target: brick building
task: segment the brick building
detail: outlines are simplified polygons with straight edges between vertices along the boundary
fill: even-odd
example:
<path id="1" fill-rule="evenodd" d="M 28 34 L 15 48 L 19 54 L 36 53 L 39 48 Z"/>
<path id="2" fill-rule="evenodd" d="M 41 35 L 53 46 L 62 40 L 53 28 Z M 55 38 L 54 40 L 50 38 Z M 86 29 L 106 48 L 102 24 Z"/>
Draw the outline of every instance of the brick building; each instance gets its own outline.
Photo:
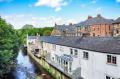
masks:
<path id="1" fill-rule="evenodd" d="M 54 28 L 51 34 L 53 36 L 65 36 L 63 35 L 68 36 L 76 36 L 76 34 L 77 30 L 76 32 L 77 28 L 75 24 L 70 23 L 71 24 L 67 25 L 62 24 L 64 25 L 59 25 L 55 24 Z"/>
<path id="2" fill-rule="evenodd" d="M 98 14 L 97 17 L 94 17 L 88 16 L 88 19 L 84 21 L 79 23 L 78 26 L 78 27 L 81 32 L 80 31 L 81 34 L 79 35 L 83 35 L 84 33 L 84 35 L 97 36 L 112 36 L 112 26 L 113 20 L 111 19 L 107 19 Z"/>
<path id="3" fill-rule="evenodd" d="M 111 19 L 107 19 L 103 17 L 99 14 L 95 17 L 89 16 L 88 15 L 88 19 L 77 24 L 62 25 L 59 25 L 55 24 L 54 30 L 53 30 L 51 35 L 54 36 L 60 36 L 64 35 L 69 36 L 96 36 L 101 37 L 108 36 L 108 37 L 113 35 L 113 24 L 112 26 L 113 20 Z"/>

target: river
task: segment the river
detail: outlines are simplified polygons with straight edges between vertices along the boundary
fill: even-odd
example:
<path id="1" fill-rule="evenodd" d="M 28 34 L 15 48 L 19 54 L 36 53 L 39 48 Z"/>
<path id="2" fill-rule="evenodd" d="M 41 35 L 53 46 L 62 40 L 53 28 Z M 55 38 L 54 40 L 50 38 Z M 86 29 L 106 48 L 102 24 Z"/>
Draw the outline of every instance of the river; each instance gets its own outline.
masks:
<path id="1" fill-rule="evenodd" d="M 27 54 L 28 53 L 21 51 L 23 50 L 20 50 L 16 59 L 16 67 L 13 72 L 14 78 L 8 78 L 11 79 L 53 79 L 51 78 L 50 77 L 51 76 L 46 73 L 44 73 L 46 72 L 42 70 L 42 71 L 39 69 L 37 67 L 34 63 L 32 60 L 31 62 L 31 60 Z M 43 78 L 44 75 L 48 76 L 49 78 Z"/>
<path id="2" fill-rule="evenodd" d="M 36 74 L 35 73 L 35 67 L 31 61 L 30 60 L 27 54 L 24 54 L 27 52 L 22 52 L 21 50 L 19 51 L 16 61 L 17 59 L 16 63 L 16 65 L 17 63 L 16 68 L 14 72 L 15 76 L 16 79 L 26 79 L 29 78 L 27 79 L 34 78 Z"/>

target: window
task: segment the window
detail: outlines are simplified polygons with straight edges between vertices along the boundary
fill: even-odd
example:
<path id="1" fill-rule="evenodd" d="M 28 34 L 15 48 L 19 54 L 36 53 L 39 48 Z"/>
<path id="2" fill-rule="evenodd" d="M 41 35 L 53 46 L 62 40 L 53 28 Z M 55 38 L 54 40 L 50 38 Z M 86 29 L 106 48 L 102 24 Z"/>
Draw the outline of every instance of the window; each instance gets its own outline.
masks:
<path id="1" fill-rule="evenodd" d="M 111 63 L 111 55 L 107 55 L 107 63 Z"/>
<path id="2" fill-rule="evenodd" d="M 70 49 L 70 54 L 73 55 L 73 51 L 74 50 Z"/>
<path id="3" fill-rule="evenodd" d="M 95 33 L 93 33 L 94 38 L 95 37 Z"/>
<path id="4" fill-rule="evenodd" d="M 115 78 L 110 76 L 106 76 L 106 79 L 117 79 L 119 78 Z"/>
<path id="5" fill-rule="evenodd" d="M 56 48 L 56 45 L 54 43 L 53 45 L 53 50 L 57 49 Z"/>
<path id="6" fill-rule="evenodd" d="M 119 34 L 119 30 L 116 30 L 116 33 Z"/>
<path id="7" fill-rule="evenodd" d="M 85 28 L 86 32 L 88 28 L 86 26 Z"/>
<path id="8" fill-rule="evenodd" d="M 109 26 L 109 30 L 111 30 L 111 26 Z"/>
<path id="9" fill-rule="evenodd" d="M 93 31 L 95 31 L 95 28 L 93 28 Z"/>
<path id="10" fill-rule="evenodd" d="M 110 79 L 110 77 L 108 76 L 106 76 L 106 79 Z"/>
<path id="11" fill-rule="evenodd" d="M 68 62 L 66 62 L 66 65 L 68 65 Z"/>
<path id="12" fill-rule="evenodd" d="M 88 52 L 83 52 L 83 58 L 88 59 L 89 57 Z"/>
<path id="13" fill-rule="evenodd" d="M 99 32 L 99 27 L 97 29 Z"/>
<path id="14" fill-rule="evenodd" d="M 107 56 L 107 63 L 116 64 L 117 63 L 116 56 L 108 55 Z"/>
<path id="15" fill-rule="evenodd" d="M 79 55 L 78 54 L 78 50 L 76 48 L 74 51 L 75 56 Z"/>
<path id="16" fill-rule="evenodd" d="M 116 64 L 116 57 L 114 55 L 112 58 L 112 63 L 115 64 Z"/>
<path id="17" fill-rule="evenodd" d="M 72 62 L 69 62 L 69 72 L 73 71 L 72 70 Z"/>
<path id="18" fill-rule="evenodd" d="M 64 52 L 64 49 L 61 45 L 60 47 L 60 51 L 63 52 Z"/>
<path id="19" fill-rule="evenodd" d="M 51 58 L 54 60 L 54 57 Z"/>

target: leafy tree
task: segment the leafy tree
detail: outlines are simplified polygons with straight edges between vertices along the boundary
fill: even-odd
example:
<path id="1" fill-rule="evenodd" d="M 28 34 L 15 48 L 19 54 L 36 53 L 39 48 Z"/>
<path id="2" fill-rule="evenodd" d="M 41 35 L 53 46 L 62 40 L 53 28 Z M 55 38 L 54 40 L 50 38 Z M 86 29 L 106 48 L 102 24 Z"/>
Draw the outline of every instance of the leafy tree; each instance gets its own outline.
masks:
<path id="1" fill-rule="evenodd" d="M 50 36 L 51 35 L 51 31 L 49 30 L 45 30 L 43 34 L 45 36 Z"/>
<path id="2" fill-rule="evenodd" d="M 22 29 L 30 29 L 34 28 L 33 25 L 27 24 L 23 26 Z"/>
<path id="3" fill-rule="evenodd" d="M 17 51 L 19 50 L 19 46 L 23 44 L 26 44 L 26 38 L 27 34 L 30 35 L 36 35 L 37 33 L 41 35 L 48 35 L 46 36 L 50 35 L 53 29 L 53 27 L 36 28 L 33 27 L 35 26 L 27 24 L 23 26 L 23 28 L 15 30 L 12 25 L 8 24 L 5 20 L 0 17 L 0 79 L 5 74 L 10 72 L 12 68 L 15 64 L 15 60 L 17 56 Z"/>
<path id="4" fill-rule="evenodd" d="M 47 36 L 50 35 L 53 29 L 53 27 L 44 27 L 44 28 L 34 28 L 34 26 L 32 26 L 32 28 L 31 28 L 31 25 L 28 25 L 28 24 L 24 25 L 21 29 L 17 30 L 18 31 L 19 40 L 21 44 L 25 44 L 26 43 L 26 37 L 28 33 L 29 36 L 34 36 L 38 34 L 42 36 L 44 35 L 47 35 Z M 27 26 L 26 26 L 27 25 Z M 48 31 L 47 30 L 48 30 Z M 45 32 L 46 31 L 46 32 Z"/>
<path id="5" fill-rule="evenodd" d="M 18 39 L 16 38 L 18 38 L 16 34 L 16 32 L 12 26 L 13 25 L 11 25 L 5 22 L 7 21 L 3 20 L 0 16 L 0 76 L 2 76 L 7 73 L 10 72 L 10 71 L 13 66 L 14 65 L 17 54 L 17 51 L 19 46 Z"/>

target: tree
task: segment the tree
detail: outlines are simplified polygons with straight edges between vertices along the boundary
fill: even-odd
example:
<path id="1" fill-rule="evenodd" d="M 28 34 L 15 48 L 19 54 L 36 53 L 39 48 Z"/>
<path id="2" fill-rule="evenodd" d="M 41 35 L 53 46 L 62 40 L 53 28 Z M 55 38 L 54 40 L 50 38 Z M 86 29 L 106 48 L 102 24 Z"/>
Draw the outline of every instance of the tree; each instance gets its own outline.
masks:
<path id="1" fill-rule="evenodd" d="M 27 24 L 23 26 L 22 29 L 30 29 L 34 28 L 34 26 L 29 24 Z"/>
<path id="2" fill-rule="evenodd" d="M 13 25 L 11 25 L 7 23 L 6 22 L 5 20 L 0 17 L 0 77 L 7 73 L 9 73 L 11 69 L 15 63 L 15 60 L 16 58 L 19 45 L 18 46 L 19 42 L 18 44 L 18 39 L 16 38 L 18 38 L 16 34 L 16 32 L 12 26 Z"/>
<path id="3" fill-rule="evenodd" d="M 43 34 L 45 36 L 50 36 L 51 35 L 51 31 L 49 30 L 45 30 Z"/>
<path id="4" fill-rule="evenodd" d="M 26 38 L 27 34 L 30 36 L 34 36 L 38 34 L 42 36 L 44 35 L 48 35 L 46 36 L 50 35 L 53 29 L 53 27 L 49 27 L 39 28 L 34 28 L 34 26 L 27 24 L 25 25 L 21 28 L 22 29 L 17 30 L 19 38 L 19 40 L 21 44 L 25 44 L 26 42 Z M 47 30 L 48 30 L 48 31 L 47 32 Z M 45 33 L 45 31 L 46 31 L 46 32 Z"/>

